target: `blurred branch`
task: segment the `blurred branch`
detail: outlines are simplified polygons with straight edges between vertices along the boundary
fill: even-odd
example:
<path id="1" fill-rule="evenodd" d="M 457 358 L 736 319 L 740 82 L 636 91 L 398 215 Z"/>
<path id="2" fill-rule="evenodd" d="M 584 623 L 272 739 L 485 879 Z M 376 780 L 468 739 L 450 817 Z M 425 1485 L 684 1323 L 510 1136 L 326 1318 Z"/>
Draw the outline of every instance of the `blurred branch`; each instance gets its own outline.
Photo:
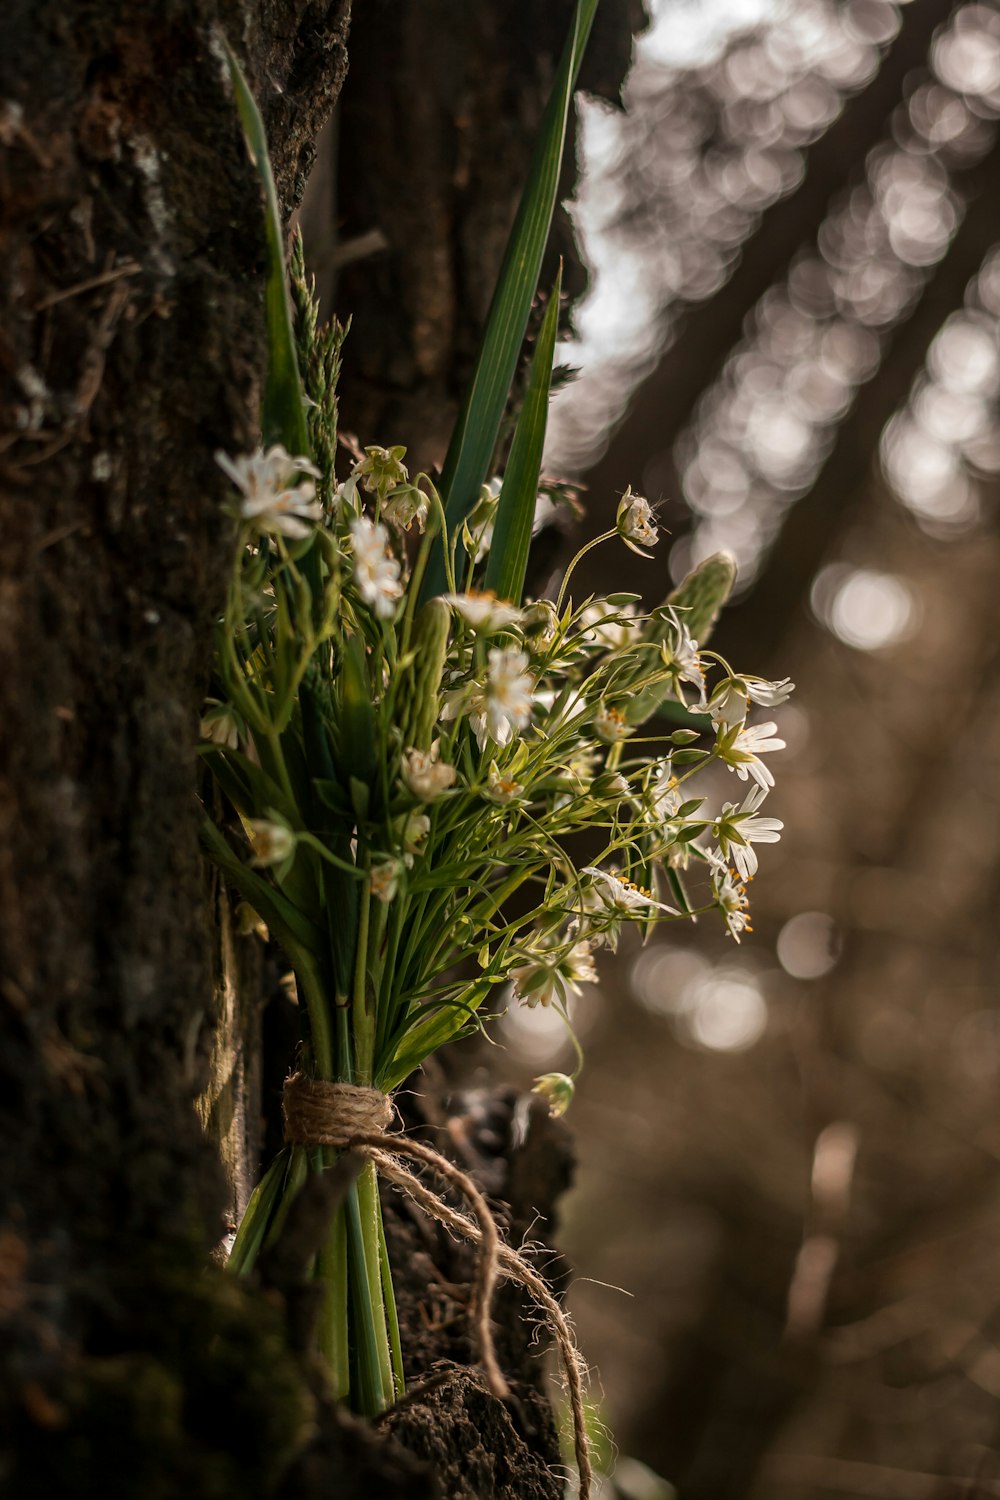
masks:
<path id="1" fill-rule="evenodd" d="M 846 102 L 840 117 L 807 152 L 805 177 L 797 189 L 762 215 L 757 231 L 741 248 L 739 261 L 730 279 L 716 294 L 687 313 L 679 336 L 664 352 L 658 369 L 644 382 L 605 455 L 588 475 L 588 485 L 595 494 L 611 493 L 623 466 L 621 453 L 668 448 L 688 422 L 703 391 L 710 384 L 730 349 L 740 340 L 747 312 L 782 274 L 797 250 L 814 236 L 833 199 L 863 167 L 867 153 L 886 133 L 887 122 L 900 102 L 907 75 L 924 65 L 934 31 L 950 14 L 949 0 L 917 0 L 903 10 L 901 30 L 869 85 Z"/>
<path id="2" fill-rule="evenodd" d="M 753 633 L 765 670 L 775 647 L 799 621 L 812 578 L 837 537 L 863 512 L 867 485 L 883 427 L 908 396 L 914 378 L 925 361 L 930 345 L 948 314 L 962 305 L 966 284 L 976 274 L 990 248 L 1000 240 L 1000 204 L 992 187 L 1000 165 L 1000 138 L 987 156 L 964 180 L 968 204 L 963 221 L 910 316 L 890 336 L 882 362 L 869 384 L 861 388 L 852 410 L 841 426 L 831 454 L 813 488 L 793 507 L 750 595 L 728 611 L 720 634 L 722 651 L 728 641 Z"/>

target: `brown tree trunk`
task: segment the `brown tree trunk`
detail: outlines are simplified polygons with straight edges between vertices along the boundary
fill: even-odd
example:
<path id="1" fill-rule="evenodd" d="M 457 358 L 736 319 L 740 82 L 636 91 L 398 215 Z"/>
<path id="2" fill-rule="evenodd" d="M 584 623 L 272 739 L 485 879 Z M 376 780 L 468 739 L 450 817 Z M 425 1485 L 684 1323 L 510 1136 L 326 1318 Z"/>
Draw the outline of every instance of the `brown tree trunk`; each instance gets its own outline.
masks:
<path id="1" fill-rule="evenodd" d="M 0 1288 L 4 1436 L 0 1484 L 6 1494 L 222 1495 L 267 1493 L 311 1419 L 314 1401 L 273 1307 L 204 1266 L 226 1204 L 218 1158 L 201 1133 L 192 1102 L 208 1080 L 212 1049 L 210 909 L 198 838 L 194 745 L 231 541 L 214 451 L 251 448 L 263 358 L 261 197 L 241 136 L 219 42 L 227 35 L 266 105 L 280 188 L 290 203 L 301 190 L 314 136 L 338 93 L 346 65 L 347 0 L 328 5 L 286 0 L 263 9 L 200 2 L 135 7 L 118 0 L 68 5 L 48 1 L 6 8 L 0 72 L 0 192 L 2 621 L 0 806 L 2 965 Z"/>
<path id="2" fill-rule="evenodd" d="M 318 134 L 345 77 L 348 0 L 270 0 L 264 7 L 186 0 L 139 8 L 118 0 L 15 0 L 5 13 L 0 73 L 0 524 L 0 1124 L 7 1147 L 0 1165 L 0 1488 L 5 1496 L 198 1497 L 423 1496 L 448 1495 L 557 1496 L 555 1431 L 522 1335 L 510 1336 L 509 1362 L 523 1366 L 518 1402 L 505 1411 L 470 1373 L 395 1419 L 397 1433 L 425 1462 L 343 1420 L 332 1408 L 282 1298 L 226 1276 L 208 1261 L 226 1220 L 243 1206 L 257 1145 L 258 1006 L 225 894 L 200 861 L 194 744 L 232 540 L 215 452 L 252 448 L 263 364 L 263 221 L 259 189 L 240 134 L 220 43 L 224 34 L 241 58 L 267 121 L 279 193 L 288 211 L 299 201 Z M 460 1303 L 420 1342 L 418 1364 L 467 1356 Z M 403 1216 L 393 1231 L 404 1247 L 425 1243 L 439 1263 L 452 1252 Z M 414 1328 L 427 1316 L 426 1273 L 403 1286 Z M 462 1470 L 468 1444 L 479 1443 L 478 1469 Z M 523 1213 L 548 1204 L 534 1188 Z"/>

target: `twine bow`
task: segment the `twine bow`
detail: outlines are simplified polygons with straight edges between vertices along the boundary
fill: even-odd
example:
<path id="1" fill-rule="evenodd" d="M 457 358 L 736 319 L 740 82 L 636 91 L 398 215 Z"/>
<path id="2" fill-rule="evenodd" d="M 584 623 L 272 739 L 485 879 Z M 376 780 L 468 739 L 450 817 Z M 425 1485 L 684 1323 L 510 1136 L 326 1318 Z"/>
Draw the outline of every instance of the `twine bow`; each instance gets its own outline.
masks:
<path id="1" fill-rule="evenodd" d="M 477 1271 L 469 1313 L 475 1344 L 490 1392 L 502 1401 L 510 1392 L 496 1358 L 490 1322 L 493 1293 L 499 1277 L 521 1284 L 542 1310 L 558 1347 L 565 1374 L 574 1427 L 575 1450 L 580 1479 L 579 1500 L 590 1500 L 592 1473 L 584 1414 L 581 1362 L 568 1320 L 542 1277 L 502 1239 L 487 1201 L 470 1177 L 433 1148 L 386 1130 L 394 1111 L 389 1097 L 375 1088 L 313 1080 L 298 1072 L 285 1081 L 283 1097 L 286 1142 L 308 1146 L 322 1145 L 359 1151 L 368 1157 L 382 1176 L 408 1194 L 430 1216 L 461 1237 L 478 1246 Z M 423 1184 L 400 1160 L 405 1156 L 426 1166 L 463 1196 L 476 1218 L 453 1209 L 437 1194 Z"/>

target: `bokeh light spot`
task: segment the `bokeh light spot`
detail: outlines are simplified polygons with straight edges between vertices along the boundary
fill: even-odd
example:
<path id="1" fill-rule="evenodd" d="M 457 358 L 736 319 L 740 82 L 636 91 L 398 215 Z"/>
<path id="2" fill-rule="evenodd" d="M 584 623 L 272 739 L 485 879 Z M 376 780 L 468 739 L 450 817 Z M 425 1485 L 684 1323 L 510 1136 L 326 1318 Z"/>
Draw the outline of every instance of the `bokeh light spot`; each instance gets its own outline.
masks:
<path id="1" fill-rule="evenodd" d="M 917 622 L 918 612 L 912 591 L 896 576 L 868 569 L 857 569 L 841 564 L 835 564 L 819 573 L 810 595 L 813 610 L 819 620 L 844 643 L 860 650 L 876 650 L 894 645 L 911 635 Z"/>
<path id="2" fill-rule="evenodd" d="M 831 917 L 823 912 L 807 911 L 793 917 L 782 927 L 777 940 L 777 957 L 783 969 L 794 978 L 806 980 L 820 978 L 833 968 L 839 956 L 840 942 L 837 930 Z"/>
<path id="3" fill-rule="evenodd" d="M 765 1034 L 768 1018 L 767 1007 L 759 985 L 751 976 L 738 970 L 721 969 L 699 983 L 684 1018 L 686 1031 L 693 1042 L 709 1050 L 729 1052 L 743 1051 L 753 1046 Z"/>

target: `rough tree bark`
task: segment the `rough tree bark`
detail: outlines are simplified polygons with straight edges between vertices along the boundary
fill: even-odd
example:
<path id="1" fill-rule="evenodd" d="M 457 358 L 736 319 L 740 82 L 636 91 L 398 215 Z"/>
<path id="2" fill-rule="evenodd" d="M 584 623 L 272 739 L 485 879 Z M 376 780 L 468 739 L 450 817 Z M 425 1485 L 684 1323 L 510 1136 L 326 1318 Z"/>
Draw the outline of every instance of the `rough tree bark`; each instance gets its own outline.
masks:
<path id="1" fill-rule="evenodd" d="M 193 741 L 229 544 L 213 450 L 251 445 L 263 351 L 260 284 L 264 253 L 259 195 L 240 135 L 218 42 L 224 31 L 278 105 L 269 110 L 279 180 L 289 201 L 301 188 L 314 137 L 339 90 L 345 69 L 346 5 L 288 0 L 258 8 L 191 2 L 141 9 L 110 0 L 95 5 L 16 4 L 6 12 L 0 65 L 3 491 L 0 854 L 3 1163 L 0 1310 L 4 1323 L 2 1480 L 6 1494 L 195 1494 L 262 1493 L 280 1472 L 309 1419 L 313 1400 L 271 1306 L 203 1267 L 224 1203 L 219 1163 L 199 1130 L 192 1103 L 206 1077 L 212 984 L 205 876 L 198 853 Z"/>
<path id="2" fill-rule="evenodd" d="M 169 1 L 147 9 L 116 0 L 15 0 L 5 13 L 0 73 L 0 517 L 5 543 L 0 560 L 0 1126 L 7 1144 L 0 1170 L 0 1485 L 9 1496 L 225 1497 L 338 1495 L 429 1496 L 440 1492 L 427 1463 L 344 1422 L 330 1407 L 276 1295 L 229 1279 L 207 1261 L 225 1216 L 245 1195 L 257 1110 L 225 1030 L 254 1027 L 234 1020 L 229 915 L 198 854 L 193 746 L 231 538 L 214 452 L 252 447 L 263 360 L 263 232 L 259 190 L 240 135 L 218 40 L 229 37 L 262 101 L 284 207 L 300 198 L 318 134 L 344 80 L 349 0 Z M 394 1421 L 401 1438 L 438 1468 L 450 1495 L 555 1496 L 553 1425 L 535 1373 L 519 1386 L 520 1406 L 492 1407 L 473 1375 L 437 1391 L 437 1415 L 411 1406 Z M 525 1154 L 511 1150 L 510 1107 L 502 1106 L 496 1183 L 527 1215 L 548 1203 Z M 417 1364 L 465 1354 L 453 1300 L 424 1341 Z M 200 1109 L 228 1150 L 229 1186 L 192 1106 L 211 1080 Z M 471 1433 L 481 1446 L 471 1475 L 446 1467 Z M 536 1130 L 546 1175 L 565 1153 Z M 401 1216 L 392 1231 L 411 1246 L 419 1230 Z M 425 1310 L 410 1286 L 412 1319 Z"/>

